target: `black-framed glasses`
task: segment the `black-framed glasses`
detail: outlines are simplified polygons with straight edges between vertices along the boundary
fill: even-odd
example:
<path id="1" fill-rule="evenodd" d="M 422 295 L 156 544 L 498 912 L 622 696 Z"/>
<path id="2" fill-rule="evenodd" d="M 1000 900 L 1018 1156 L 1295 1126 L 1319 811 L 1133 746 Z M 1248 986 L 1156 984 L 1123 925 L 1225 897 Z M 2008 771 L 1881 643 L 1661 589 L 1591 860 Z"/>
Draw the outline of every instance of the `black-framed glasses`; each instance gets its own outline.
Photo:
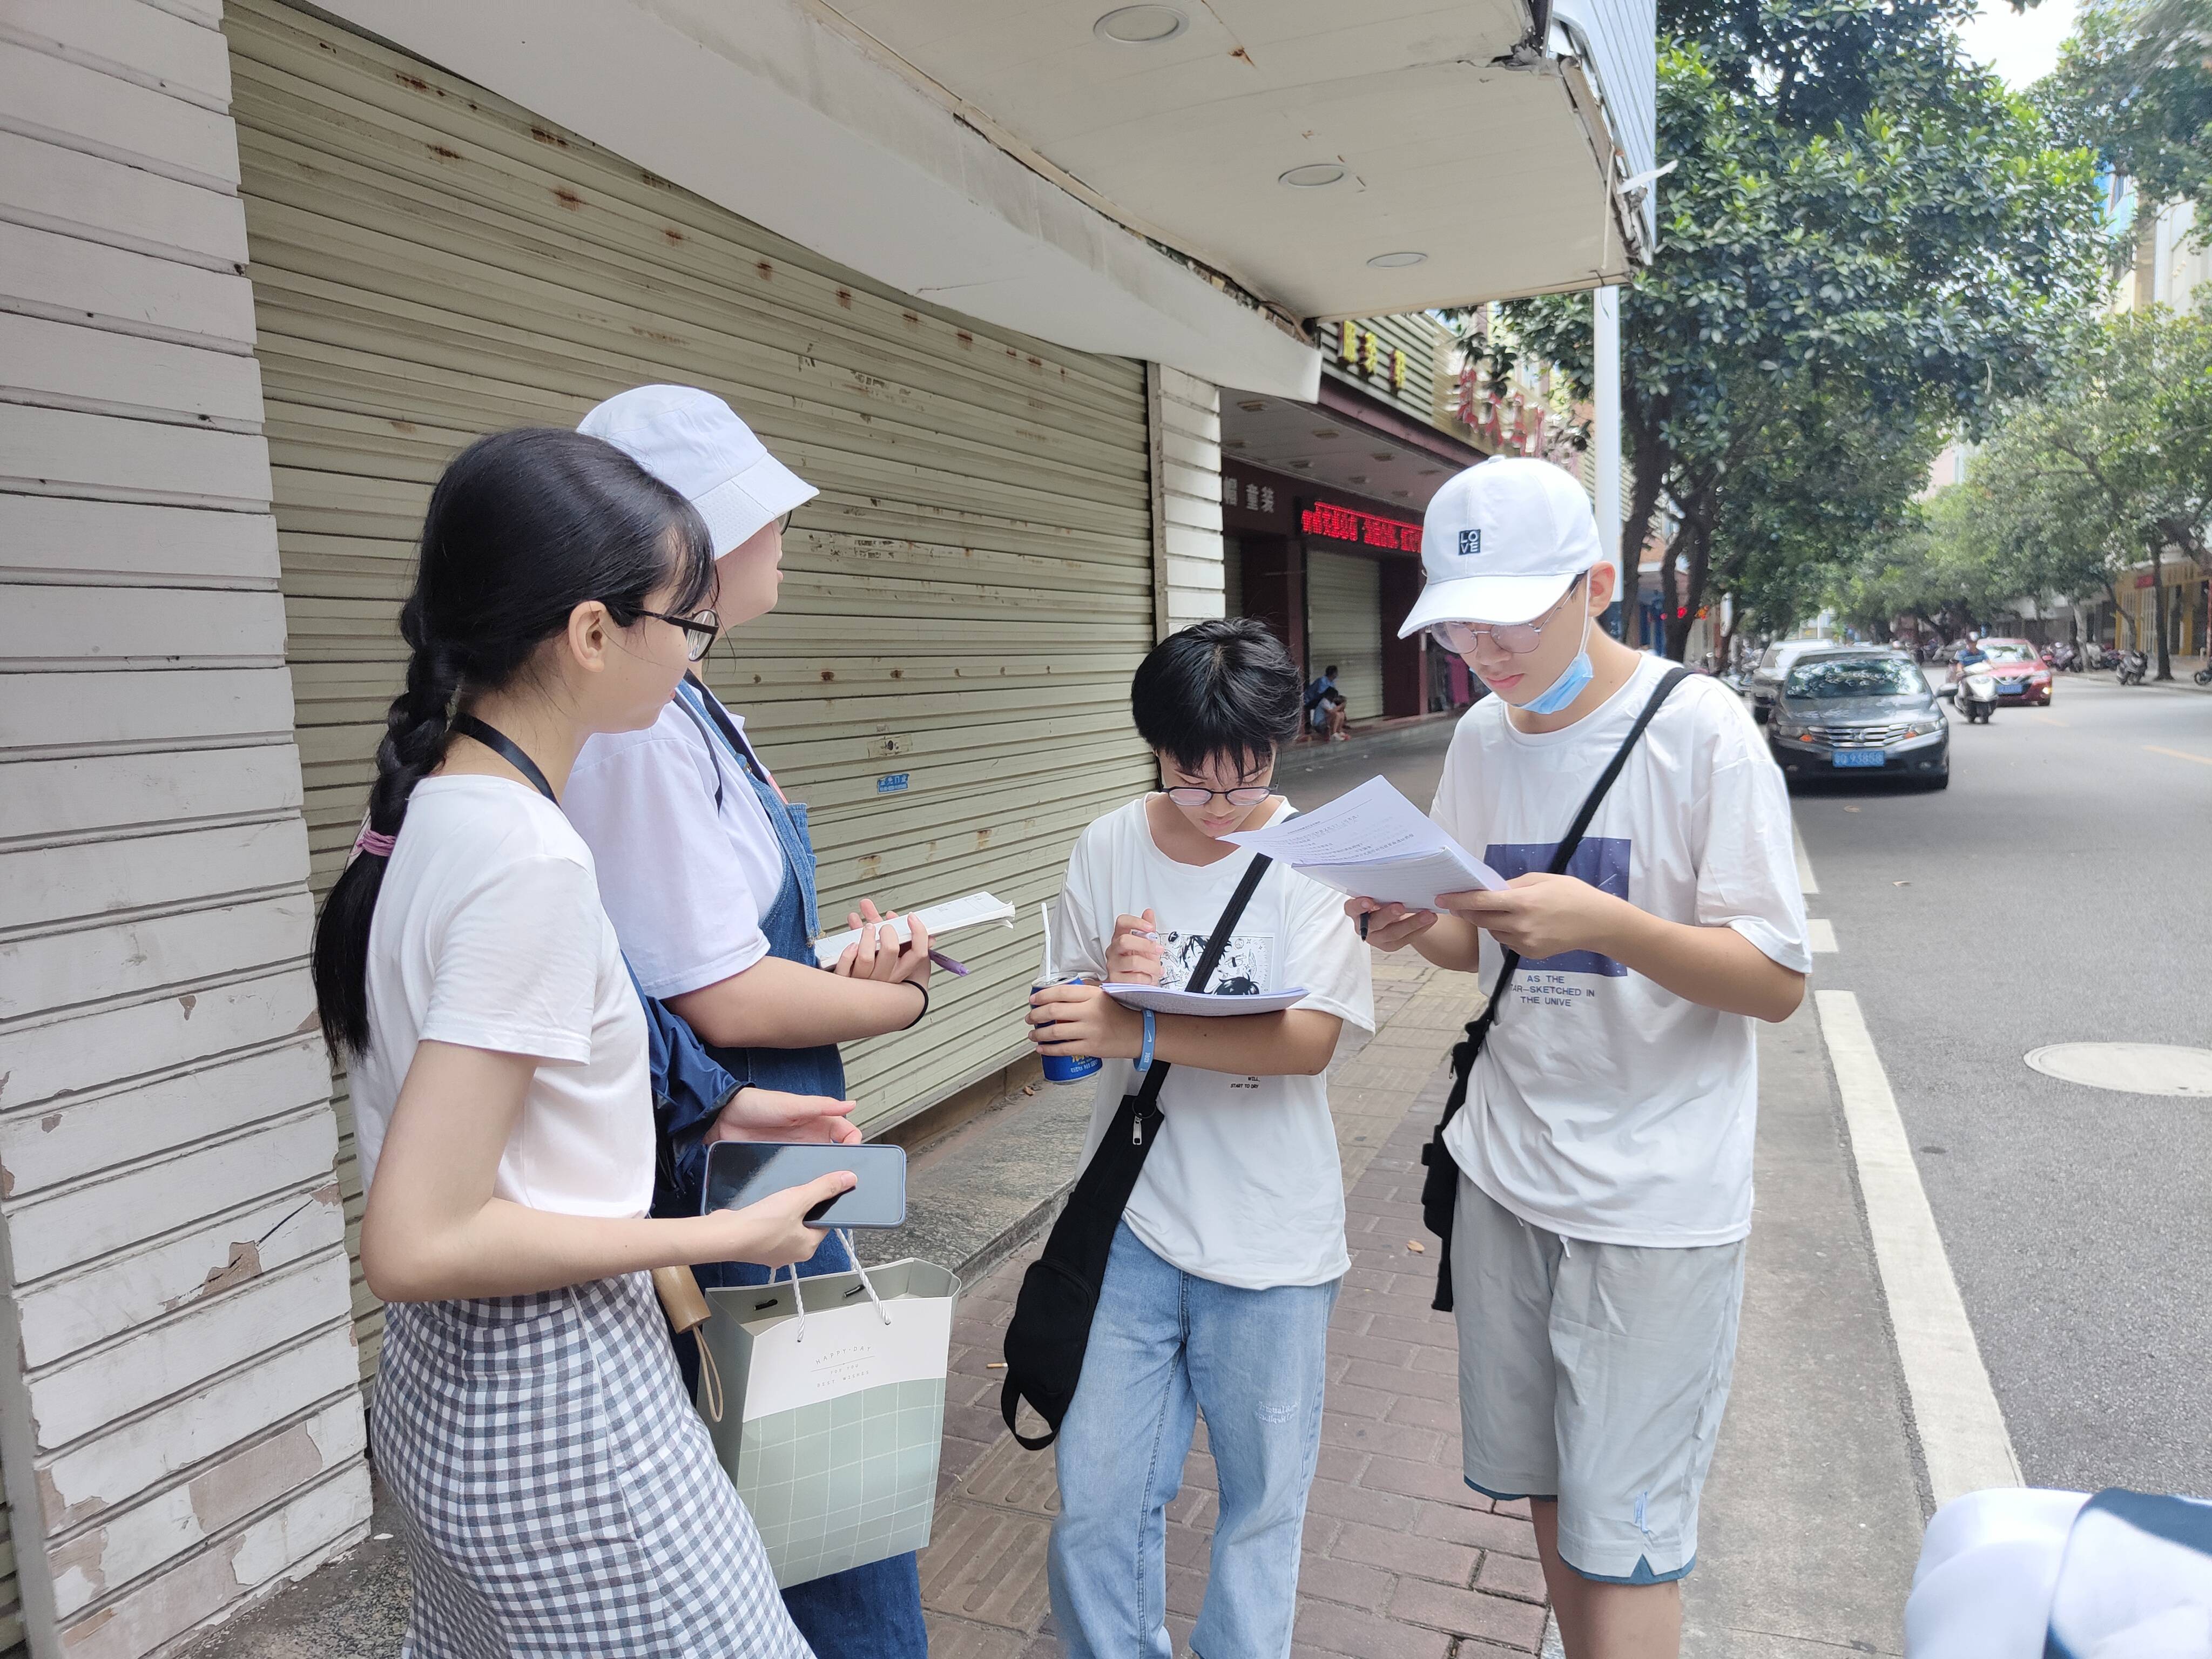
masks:
<path id="1" fill-rule="evenodd" d="M 783 515 L 778 521 L 779 536 L 788 533 L 795 516 L 795 509 Z"/>
<path id="2" fill-rule="evenodd" d="M 703 610 L 689 617 L 645 611 L 639 613 L 642 617 L 662 621 L 684 630 L 688 660 L 695 663 L 702 660 L 710 649 L 720 632 L 719 617 L 713 610 Z"/>
<path id="3" fill-rule="evenodd" d="M 1233 805 L 1248 807 L 1258 805 L 1268 799 L 1273 791 L 1270 785 L 1239 786 L 1227 790 L 1213 790 L 1194 786 L 1169 787 L 1164 792 L 1170 800 L 1180 805 L 1189 807 L 1203 807 L 1218 797 L 1225 799 Z"/>
<path id="4" fill-rule="evenodd" d="M 1432 623 L 1428 631 L 1449 650 L 1462 655 L 1474 650 L 1481 637 L 1486 635 L 1503 653 L 1517 655 L 1531 653 L 1540 647 L 1543 631 L 1552 617 L 1581 586 L 1583 578 L 1577 575 L 1567 591 L 1541 618 L 1524 623 L 1499 624 L 1451 620 Z"/>

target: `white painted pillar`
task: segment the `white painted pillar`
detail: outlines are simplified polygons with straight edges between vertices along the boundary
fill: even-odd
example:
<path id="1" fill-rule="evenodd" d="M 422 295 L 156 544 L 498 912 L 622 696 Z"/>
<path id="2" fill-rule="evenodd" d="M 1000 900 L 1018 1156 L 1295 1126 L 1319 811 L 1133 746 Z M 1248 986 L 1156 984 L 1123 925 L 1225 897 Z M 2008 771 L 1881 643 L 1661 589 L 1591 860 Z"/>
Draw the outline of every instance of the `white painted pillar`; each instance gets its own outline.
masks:
<path id="1" fill-rule="evenodd" d="M 1620 572 L 1615 632 L 1624 629 L 1636 604 L 1637 561 L 1621 547 L 1622 516 L 1620 454 L 1620 359 L 1619 289 L 1601 287 L 1593 292 L 1593 375 L 1595 416 L 1592 437 L 1595 507 L 1601 545 Z"/>
<path id="2" fill-rule="evenodd" d="M 1152 487 L 1156 637 L 1163 639 L 1194 622 L 1223 616 L 1224 605 L 1219 394 L 1214 384 L 1171 367 L 1155 363 L 1146 365 Z"/>

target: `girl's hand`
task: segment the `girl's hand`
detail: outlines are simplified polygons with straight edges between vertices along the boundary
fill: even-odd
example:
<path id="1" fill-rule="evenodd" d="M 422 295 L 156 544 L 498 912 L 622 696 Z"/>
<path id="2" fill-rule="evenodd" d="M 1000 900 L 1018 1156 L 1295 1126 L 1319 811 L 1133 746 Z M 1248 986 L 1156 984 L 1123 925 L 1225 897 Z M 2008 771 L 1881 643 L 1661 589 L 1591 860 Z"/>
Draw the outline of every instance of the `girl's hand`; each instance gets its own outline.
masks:
<path id="1" fill-rule="evenodd" d="M 780 1191 L 739 1210 L 717 1212 L 715 1218 L 723 1224 L 713 1231 L 726 1242 L 706 1261 L 734 1260 L 751 1262 L 775 1269 L 810 1260 L 819 1248 L 827 1230 L 806 1225 L 806 1214 L 855 1186 L 855 1177 L 848 1171 L 832 1171 L 806 1184 Z"/>
<path id="2" fill-rule="evenodd" d="M 1030 1037 L 1041 1055 L 1135 1059 L 1141 1052 L 1142 1018 L 1139 1012 L 1121 1006 L 1098 986 L 1056 984 L 1045 987 L 1032 994 L 1029 1016 Z"/>
<path id="3" fill-rule="evenodd" d="M 857 1103 L 851 1100 L 768 1090 L 747 1085 L 737 1091 L 726 1103 L 704 1139 L 708 1145 L 719 1140 L 855 1143 L 862 1139 L 861 1132 L 848 1119 Z"/>
<path id="4" fill-rule="evenodd" d="M 879 912 L 872 900 L 862 900 L 858 911 L 848 913 L 848 926 L 860 933 L 860 940 L 842 951 L 832 971 L 842 976 L 886 982 L 908 981 L 927 985 L 930 973 L 930 936 L 918 916 L 908 917 L 910 938 L 902 945 L 896 931 L 883 925 L 898 918 L 896 910 Z"/>
<path id="5" fill-rule="evenodd" d="M 1365 938 L 1369 944 L 1389 953 L 1400 950 L 1435 925 L 1439 913 L 1425 910 L 1410 910 L 1400 903 L 1382 903 L 1369 898 L 1355 896 L 1346 901 L 1345 913 L 1356 921 L 1364 915 L 1368 918 Z"/>
<path id="6" fill-rule="evenodd" d="M 1139 916 L 1123 915 L 1117 917 L 1107 955 L 1107 976 L 1115 982 L 1158 985 L 1161 981 L 1163 953 L 1157 938 L 1158 924 L 1153 910 L 1148 908 Z"/>

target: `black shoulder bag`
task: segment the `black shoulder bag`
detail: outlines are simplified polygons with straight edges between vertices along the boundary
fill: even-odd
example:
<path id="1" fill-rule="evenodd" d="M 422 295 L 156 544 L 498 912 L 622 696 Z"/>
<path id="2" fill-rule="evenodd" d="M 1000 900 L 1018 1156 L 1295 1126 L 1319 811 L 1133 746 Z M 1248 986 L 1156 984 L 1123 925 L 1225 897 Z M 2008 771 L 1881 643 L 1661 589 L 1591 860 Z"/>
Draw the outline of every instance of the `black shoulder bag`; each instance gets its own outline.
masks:
<path id="1" fill-rule="evenodd" d="M 1157 1103 L 1170 1066 L 1156 1058 L 1135 1093 L 1125 1093 L 1101 1142 L 1074 1186 L 1039 1258 L 1024 1274 L 1004 1342 L 1006 1372 L 1000 1407 L 1008 1428 L 1024 1449 L 1042 1449 L 1055 1439 L 1079 1381 L 1092 1319 L 1116 1229 L 1164 1119 Z M 1184 988 L 1203 992 L 1241 915 L 1272 861 L 1255 855 L 1220 916 Z M 1042 1437 L 1025 1436 L 1015 1424 L 1018 1405 L 1025 1398 L 1048 1425 Z"/>
<path id="2" fill-rule="evenodd" d="M 1443 1113 L 1420 1158 L 1426 1170 L 1420 1199 L 1425 1225 L 1443 1242 L 1432 1309 L 1449 1312 L 1455 1307 L 1449 1253 L 1460 1170 L 1444 1143 L 1445 1130 L 1465 1103 L 1473 1066 L 1482 1050 L 1522 957 L 1510 949 L 1481 1013 L 1467 1025 L 1464 1037 L 1452 1049 L 1453 1082 Z M 1590 789 L 1548 866 L 1549 874 L 1564 874 L 1596 812 L 1650 721 L 1674 690 L 1691 675 L 1688 668 L 1677 666 L 1667 674 Z"/>

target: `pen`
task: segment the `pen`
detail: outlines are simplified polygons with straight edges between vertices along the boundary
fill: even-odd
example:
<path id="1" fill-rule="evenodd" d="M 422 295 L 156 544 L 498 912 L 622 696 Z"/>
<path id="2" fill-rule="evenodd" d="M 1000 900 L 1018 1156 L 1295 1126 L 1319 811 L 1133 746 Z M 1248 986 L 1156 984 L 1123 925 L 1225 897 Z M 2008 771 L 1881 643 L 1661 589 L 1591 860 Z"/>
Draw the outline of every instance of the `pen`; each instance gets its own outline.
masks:
<path id="1" fill-rule="evenodd" d="M 966 976 L 970 971 L 966 965 L 939 951 L 933 949 L 929 952 L 929 959 L 934 965 L 958 976 Z"/>
<path id="2" fill-rule="evenodd" d="M 1369 913 L 1362 911 L 1358 919 L 1358 931 L 1359 939 L 1364 942 L 1368 939 Z"/>

